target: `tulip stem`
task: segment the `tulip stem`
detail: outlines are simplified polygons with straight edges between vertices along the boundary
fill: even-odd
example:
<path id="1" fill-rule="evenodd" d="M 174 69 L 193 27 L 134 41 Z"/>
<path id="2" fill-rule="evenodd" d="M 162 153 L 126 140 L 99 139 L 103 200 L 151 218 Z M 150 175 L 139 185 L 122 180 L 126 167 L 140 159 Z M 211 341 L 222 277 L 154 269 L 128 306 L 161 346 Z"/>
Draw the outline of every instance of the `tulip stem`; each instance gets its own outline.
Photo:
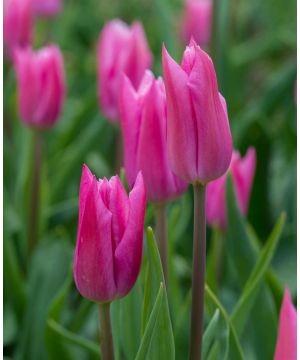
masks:
<path id="1" fill-rule="evenodd" d="M 29 218 L 28 229 L 28 257 L 30 257 L 32 253 L 38 242 L 39 230 L 40 196 L 40 181 L 41 177 L 42 157 L 42 133 L 35 129 L 33 137 L 33 155 L 32 178 L 31 201 L 31 206 Z"/>
<path id="2" fill-rule="evenodd" d="M 163 203 L 159 204 L 158 203 L 155 207 L 156 229 L 157 241 L 160 255 L 164 274 L 165 282 L 167 285 L 168 279 L 168 257 L 167 234 L 167 226 L 166 209 L 166 205 Z"/>
<path id="3" fill-rule="evenodd" d="M 112 331 L 110 313 L 110 303 L 102 303 L 100 304 L 99 305 L 99 312 L 100 334 L 100 344 L 102 356 L 102 360 L 114 360 L 114 353 L 113 342 Z"/>
<path id="4" fill-rule="evenodd" d="M 192 285 L 192 306 L 191 319 L 190 342 L 190 347 L 189 360 L 201 360 L 203 323 L 204 313 L 205 269 L 206 267 L 206 228 L 205 205 L 206 186 L 196 182 L 194 185 L 194 228 L 193 251 L 193 262 Z"/>

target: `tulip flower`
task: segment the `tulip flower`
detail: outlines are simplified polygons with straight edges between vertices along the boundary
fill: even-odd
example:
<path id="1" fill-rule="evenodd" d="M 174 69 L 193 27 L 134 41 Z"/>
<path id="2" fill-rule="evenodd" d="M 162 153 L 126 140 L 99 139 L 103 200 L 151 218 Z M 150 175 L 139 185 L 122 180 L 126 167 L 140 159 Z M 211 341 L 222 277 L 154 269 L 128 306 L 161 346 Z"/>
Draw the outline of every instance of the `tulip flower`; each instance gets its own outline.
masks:
<path id="1" fill-rule="evenodd" d="M 147 199 L 152 202 L 165 202 L 183 193 L 187 189 L 187 184 L 177 177 L 172 171 L 168 162 L 167 149 L 167 136 L 166 129 L 167 125 L 166 110 L 166 100 L 164 83 L 161 78 L 155 79 L 151 71 L 147 70 L 141 83 L 137 91 L 125 75 L 123 81 L 121 88 L 120 104 L 121 114 L 121 122 L 123 131 L 125 162 L 125 171 L 128 183 L 132 186 L 139 171 L 142 171 L 147 192 Z"/>
<path id="2" fill-rule="evenodd" d="M 178 196 L 186 190 L 187 184 L 176 176 L 172 171 L 169 164 L 167 152 L 167 121 L 165 88 L 162 78 L 155 79 L 151 71 L 147 70 L 137 91 L 125 75 L 121 86 L 120 105 L 122 130 L 123 131 L 125 162 L 125 171 L 128 183 L 132 186 L 139 171 L 143 173 L 148 200 L 155 203 L 157 234 L 158 244 L 165 276 L 167 279 L 167 247 L 165 203 L 169 200 Z"/>
<path id="3" fill-rule="evenodd" d="M 98 53 L 97 57 L 98 67 L 98 93 L 99 101 L 102 111 L 108 119 L 114 122 L 118 121 L 120 117 L 119 110 L 119 92 L 123 73 L 127 75 L 135 88 L 138 87 L 146 69 L 150 67 L 152 62 L 152 55 L 147 42 L 142 25 L 138 22 L 135 22 L 130 26 L 121 21 L 116 19 L 111 21 L 105 25 L 101 33 L 98 45 Z"/>
<path id="4" fill-rule="evenodd" d="M 200 183 L 205 184 L 220 177 L 225 173 L 229 166 L 232 154 L 232 141 L 229 124 L 225 99 L 220 95 L 213 63 L 207 54 L 192 40 L 184 53 L 181 66 L 172 59 L 163 46 L 163 72 L 166 90 L 168 115 L 167 125 L 169 157 L 173 171 L 180 177 L 190 183 Z"/>
<path id="5" fill-rule="evenodd" d="M 234 150 L 229 170 L 229 171 L 220 178 L 209 183 L 207 187 L 206 210 L 207 218 L 207 222 L 211 225 L 215 224 L 224 231 L 227 225 L 226 202 L 226 181 L 228 173 L 230 172 L 233 178 L 233 182 L 237 198 L 237 201 L 242 214 L 246 215 L 248 209 L 248 205 L 256 166 L 256 153 L 255 149 L 251 147 L 248 150 L 244 158 L 241 158 L 240 153 Z"/>
<path id="6" fill-rule="evenodd" d="M 65 92 L 65 86 L 63 60 L 61 53 L 58 47 L 51 45 L 34 52 L 30 49 L 18 49 L 15 53 L 14 59 L 18 86 L 18 103 L 21 120 L 28 126 L 39 129 L 44 129 L 52 127 L 58 119 L 62 108 Z"/>
<path id="7" fill-rule="evenodd" d="M 201 46 L 208 44 L 211 36 L 212 13 L 213 7 L 213 0 L 185 0 L 185 5 L 183 21 L 182 26 L 182 35 L 185 42 L 188 43 L 192 36 Z"/>
<path id="8" fill-rule="evenodd" d="M 195 43 L 193 39 L 185 50 L 181 65 L 179 65 L 173 60 L 164 46 L 162 56 L 164 81 L 165 81 L 167 104 L 167 136 L 168 150 L 171 168 L 175 174 L 187 182 L 194 184 L 194 230 L 193 253 L 192 290 L 192 302 L 189 360 L 197 360 L 201 359 L 204 309 L 204 293 L 206 262 L 206 220 L 205 207 L 206 187 L 207 183 L 220 177 L 226 172 L 229 166 L 232 154 L 232 140 L 229 125 L 226 103 L 218 90 L 217 80 L 213 64 L 208 55 Z"/>
<path id="9" fill-rule="evenodd" d="M 143 238 L 143 230 L 145 210 L 145 190 L 142 174 L 138 174 L 133 188 L 128 197 L 118 177 L 114 176 L 109 181 L 105 179 L 97 181 L 86 165 L 84 165 L 80 184 L 79 207 L 79 222 L 74 264 L 74 276 L 76 285 L 81 295 L 95 302 L 106 303 L 126 295 L 134 285 L 140 270 L 142 256 Z"/>
<path id="10" fill-rule="evenodd" d="M 32 3 L 34 15 L 44 17 L 49 17 L 57 15 L 61 10 L 62 8 L 62 0 L 32 0 Z"/>
<path id="11" fill-rule="evenodd" d="M 17 47 L 25 47 L 31 44 L 32 36 L 32 11 L 31 0 L 4 0 L 3 33 L 3 37 L 4 47 L 6 52 L 9 57 L 13 56 L 14 49 Z"/>
<path id="12" fill-rule="evenodd" d="M 274 360 L 297 360 L 297 312 L 292 302 L 290 292 L 286 287 L 283 300 L 280 311 L 279 320 L 278 334 Z"/>

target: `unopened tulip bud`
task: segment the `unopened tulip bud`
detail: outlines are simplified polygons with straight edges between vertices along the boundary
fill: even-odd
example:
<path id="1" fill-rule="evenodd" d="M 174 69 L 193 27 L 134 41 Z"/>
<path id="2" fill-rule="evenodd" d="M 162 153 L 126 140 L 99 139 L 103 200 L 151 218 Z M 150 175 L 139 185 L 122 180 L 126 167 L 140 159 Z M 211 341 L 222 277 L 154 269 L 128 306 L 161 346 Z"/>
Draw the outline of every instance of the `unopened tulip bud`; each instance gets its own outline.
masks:
<path id="1" fill-rule="evenodd" d="M 119 121 L 120 117 L 119 108 L 119 96 L 121 81 L 124 72 L 137 90 L 146 69 L 150 67 L 152 62 L 152 55 L 147 42 L 142 25 L 138 22 L 135 22 L 130 26 L 120 20 L 115 19 L 106 24 L 101 33 L 98 46 L 97 62 L 98 70 L 98 94 L 100 106 L 103 112 L 108 119 L 112 121 Z"/>
<path id="2" fill-rule="evenodd" d="M 218 225 L 222 230 L 226 229 L 227 224 L 226 201 L 226 182 L 228 174 L 231 173 L 233 179 L 233 183 L 237 200 L 240 210 L 243 215 L 246 215 L 247 211 L 256 167 L 256 152 L 254 148 L 249 148 L 244 158 L 241 158 L 239 152 L 234 151 L 228 172 L 220 178 L 209 183 L 207 187 L 206 208 L 207 222 L 211 225 Z"/>
<path id="3" fill-rule="evenodd" d="M 198 44 L 202 46 L 206 45 L 209 43 L 211 35 L 212 13 L 213 9 L 213 0 L 185 0 L 185 4 L 183 21 L 182 28 L 182 35 L 185 42 L 188 43 L 192 36 Z"/>
<path id="4" fill-rule="evenodd" d="M 278 333 L 275 353 L 274 360 L 297 360 L 297 312 L 292 302 L 290 292 L 288 288 L 286 288 L 280 312 L 279 319 Z"/>
<path id="5" fill-rule="evenodd" d="M 20 49 L 15 52 L 14 58 L 18 87 L 18 103 L 21 120 L 28 126 L 40 129 L 44 129 L 52 127 L 59 117 L 63 104 L 65 93 L 65 85 L 63 59 L 58 46 L 50 45 L 34 53 L 31 49 Z"/>
<path id="6" fill-rule="evenodd" d="M 3 33 L 3 39 L 5 51 L 8 56 L 12 58 L 15 48 L 26 47 L 31 44 L 32 36 L 32 26 L 33 28 L 32 19 L 32 9 L 31 0 L 4 0 Z"/>
<path id="7" fill-rule="evenodd" d="M 88 168 L 84 165 L 81 179 L 79 201 L 79 221 L 74 263 L 74 276 L 76 285 L 81 295 L 95 302 L 105 303 L 124 296 L 131 290 L 139 274 L 142 258 L 144 218 L 145 214 L 145 190 L 142 174 L 138 174 L 134 187 L 128 197 L 117 175 L 109 180 L 105 179 L 97 181 Z"/>
<path id="8" fill-rule="evenodd" d="M 172 171 L 169 164 L 167 152 L 167 121 L 165 88 L 162 78 L 155 79 L 151 71 L 147 70 L 141 83 L 138 90 L 135 89 L 129 79 L 124 76 L 121 88 L 120 106 L 121 114 L 121 120 L 124 142 L 125 164 L 125 170 L 127 179 L 130 186 L 133 186 L 137 173 L 141 170 L 144 178 L 147 195 L 148 200 L 154 202 L 164 202 L 178 196 L 186 190 L 187 184 L 177 177 Z"/>
<path id="9" fill-rule="evenodd" d="M 62 9 L 62 0 L 32 0 L 33 11 L 35 16 L 47 17 L 51 17 L 57 15 Z"/>
<path id="10" fill-rule="evenodd" d="M 170 56 L 163 46 L 163 73 L 166 90 L 168 119 L 167 123 L 168 145 L 169 157 L 173 171 L 184 180 L 190 183 L 198 183 L 205 184 L 222 176 L 228 170 L 232 154 L 232 142 L 225 99 L 219 93 L 216 75 L 212 61 L 206 53 L 192 40 L 184 53 L 181 65 L 177 64 Z"/>

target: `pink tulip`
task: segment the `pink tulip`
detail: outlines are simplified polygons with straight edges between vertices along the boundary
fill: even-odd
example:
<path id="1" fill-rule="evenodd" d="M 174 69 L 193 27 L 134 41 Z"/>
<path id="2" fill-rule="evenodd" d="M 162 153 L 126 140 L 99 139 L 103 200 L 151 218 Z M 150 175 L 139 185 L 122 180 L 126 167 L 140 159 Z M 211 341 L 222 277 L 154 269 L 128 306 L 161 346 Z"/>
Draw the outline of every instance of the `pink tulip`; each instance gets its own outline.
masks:
<path id="1" fill-rule="evenodd" d="M 138 87 L 146 69 L 151 66 L 152 60 L 152 55 L 149 49 L 142 25 L 138 22 L 134 22 L 131 27 L 120 20 L 113 20 L 107 23 L 103 29 L 99 40 L 98 49 L 98 93 L 100 105 L 105 116 L 112 121 L 118 121 L 120 117 L 119 110 L 119 94 L 122 76 L 123 72 L 127 75 L 135 88 Z"/>
<path id="2" fill-rule="evenodd" d="M 62 8 L 62 0 L 32 0 L 33 9 L 34 15 L 44 17 L 49 17 L 57 15 L 61 10 Z"/>
<path id="3" fill-rule="evenodd" d="M 297 312 L 292 302 L 290 292 L 288 288 L 285 289 L 284 297 L 280 312 L 279 319 L 278 335 L 275 353 L 274 360 L 297 360 Z"/>
<path id="4" fill-rule="evenodd" d="M 190 183 L 199 182 L 203 184 L 218 178 L 226 172 L 230 163 L 232 152 L 232 142 L 225 99 L 219 94 L 217 81 L 213 63 L 207 54 L 192 40 L 184 53 L 181 66 L 172 59 L 163 46 L 163 71 L 166 90 L 168 118 L 168 149 L 172 169 L 181 178 Z"/>
<path id="5" fill-rule="evenodd" d="M 28 126 L 42 129 L 51 127 L 58 119 L 62 108 L 65 92 L 65 86 L 63 60 L 61 53 L 58 47 L 51 45 L 34 52 L 30 49 L 20 49 L 15 52 L 15 64 L 18 86 L 18 99 L 20 115 L 23 122 Z"/>
<path id="6" fill-rule="evenodd" d="M 166 129 L 167 125 L 165 88 L 162 78 L 155 79 L 151 71 L 147 70 L 137 92 L 129 80 L 125 75 L 121 86 L 120 109 L 124 143 L 125 163 L 125 169 L 127 180 L 131 187 L 134 183 L 138 171 L 142 171 L 147 192 L 147 197 L 149 201 L 158 202 L 163 202 L 173 198 L 179 195 L 186 190 L 187 184 L 182 181 L 171 171 L 167 156 L 167 136 Z"/>
<path id="7" fill-rule="evenodd" d="M 183 38 L 187 44 L 192 37 L 193 37 L 197 43 L 198 43 L 202 46 L 208 44 L 210 39 L 211 33 L 212 16 L 213 4 L 212 0 L 186 0 L 185 2 L 184 17 L 183 16 L 182 32 Z"/>
<path id="8" fill-rule="evenodd" d="M 239 152 L 235 151 L 234 150 L 229 170 L 232 176 L 238 204 L 242 214 L 246 215 L 248 209 L 248 205 L 255 172 L 256 162 L 256 152 L 254 148 L 249 148 L 244 158 L 241 158 Z M 226 202 L 226 182 L 228 173 L 227 173 L 218 179 L 209 183 L 207 187 L 206 208 L 207 220 L 208 224 L 213 225 L 215 224 L 224 230 L 227 225 Z"/>
<path id="9" fill-rule="evenodd" d="M 32 36 L 32 11 L 31 0 L 4 0 L 4 6 L 3 29 L 3 37 L 4 47 L 6 52 L 8 56 L 12 57 L 15 47 L 25 47 L 31 44 Z"/>
<path id="10" fill-rule="evenodd" d="M 98 181 L 91 173 L 88 167 L 84 165 L 81 178 L 79 202 L 79 218 L 78 233 L 74 263 L 74 276 L 76 285 L 82 296 L 97 302 L 108 302 L 126 295 L 133 286 L 138 276 L 141 264 L 143 243 L 143 230 L 145 210 L 145 190 L 142 176 L 139 172 L 134 186 L 128 197 L 118 177 L 114 176 L 109 181 L 105 178 Z"/>

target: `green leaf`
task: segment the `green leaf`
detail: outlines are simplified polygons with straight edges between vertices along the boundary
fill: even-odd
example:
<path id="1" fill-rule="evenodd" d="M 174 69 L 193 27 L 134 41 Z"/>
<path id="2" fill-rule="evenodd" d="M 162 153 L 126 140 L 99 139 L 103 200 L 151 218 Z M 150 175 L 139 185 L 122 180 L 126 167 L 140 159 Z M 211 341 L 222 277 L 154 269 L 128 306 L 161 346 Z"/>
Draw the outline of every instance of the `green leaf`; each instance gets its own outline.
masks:
<path id="1" fill-rule="evenodd" d="M 49 319 L 47 325 L 48 323 L 49 328 L 55 333 L 64 341 L 72 345 L 76 345 L 81 348 L 85 350 L 90 355 L 89 359 L 101 359 L 99 346 L 97 344 L 82 337 L 69 331 L 52 319 Z M 58 353 L 59 357 L 59 359 L 63 359 L 60 353 Z"/>
<path id="2" fill-rule="evenodd" d="M 204 359 L 206 358 L 209 351 L 211 345 L 215 337 L 218 330 L 218 323 L 219 321 L 220 311 L 221 310 L 217 309 L 216 310 L 204 333 L 202 341 L 203 345 L 202 346 L 202 358 Z"/>
<path id="3" fill-rule="evenodd" d="M 65 280 L 67 276 L 70 265 L 73 252 L 69 245 L 61 240 L 49 239 L 52 241 L 42 243 L 34 255 L 30 264 L 30 268 L 28 284 L 28 300 L 24 315 L 24 321 L 21 328 L 21 336 L 19 345 L 16 352 L 15 359 L 23 359 L 38 360 L 46 357 L 45 331 L 49 307 Z"/>
<path id="4" fill-rule="evenodd" d="M 160 315 L 161 317 L 161 309 L 163 301 L 163 297 L 165 290 L 162 283 L 161 283 L 155 302 L 151 313 L 141 342 L 140 345 L 138 352 L 135 358 L 135 360 L 143 360 L 147 358 L 150 345 L 152 341 L 152 339 L 155 333 L 159 331 L 158 326 L 158 319 Z"/>
<path id="5" fill-rule="evenodd" d="M 282 214 L 279 219 L 261 252 L 256 264 L 245 286 L 241 296 L 232 314 L 231 318 L 234 325 L 238 333 L 241 333 L 250 314 L 251 309 L 256 299 L 257 294 L 263 281 L 269 266 L 271 262 L 277 247 L 280 236 L 282 232 L 286 216 Z"/>
<path id="6" fill-rule="evenodd" d="M 163 294 L 163 300 L 161 314 L 158 319 L 158 323 L 156 327 L 157 330 L 152 338 L 151 345 L 149 349 L 147 359 L 151 360 L 154 359 L 175 359 L 175 348 L 172 327 L 169 310 L 168 300 L 166 290 Z M 150 287 L 150 304 L 154 306 L 157 288 L 158 289 L 161 283 L 165 284 L 162 267 L 156 241 L 152 229 L 148 226 L 147 233 L 147 256 L 149 265 Z M 150 313 L 148 313 L 148 320 L 149 322 Z"/>
<path id="7" fill-rule="evenodd" d="M 240 342 L 235 329 L 232 323 L 230 318 L 225 309 L 217 297 L 212 291 L 206 283 L 205 288 L 205 292 L 208 299 L 219 309 L 225 323 L 227 327 L 228 335 L 227 339 L 228 339 L 225 352 L 225 359 L 232 360 L 238 359 L 243 360 L 245 359 Z"/>
<path id="8" fill-rule="evenodd" d="M 246 228 L 246 224 L 244 219 L 241 214 L 236 198 L 235 193 L 232 176 L 230 175 L 227 179 L 226 187 L 227 219 L 227 231 L 225 235 L 225 246 L 227 250 L 228 258 L 234 265 L 240 283 L 240 287 L 243 287 L 246 282 L 255 263 L 256 257 L 255 252 L 250 244 L 250 242 Z"/>

